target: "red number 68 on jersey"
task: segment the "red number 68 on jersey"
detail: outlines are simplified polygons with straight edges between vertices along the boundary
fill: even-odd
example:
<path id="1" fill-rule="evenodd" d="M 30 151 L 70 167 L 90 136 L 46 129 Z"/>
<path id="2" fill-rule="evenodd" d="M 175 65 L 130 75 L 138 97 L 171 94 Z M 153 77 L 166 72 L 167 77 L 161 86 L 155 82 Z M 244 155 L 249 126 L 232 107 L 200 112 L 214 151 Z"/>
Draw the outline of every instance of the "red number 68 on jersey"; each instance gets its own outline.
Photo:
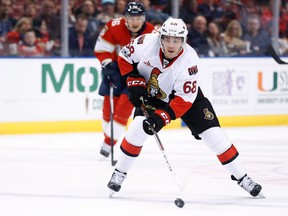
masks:
<path id="1" fill-rule="evenodd" d="M 197 88 L 197 81 L 195 80 L 196 81 L 191 82 L 193 81 L 186 81 L 183 86 L 183 92 L 186 94 L 191 93 L 195 93 Z"/>

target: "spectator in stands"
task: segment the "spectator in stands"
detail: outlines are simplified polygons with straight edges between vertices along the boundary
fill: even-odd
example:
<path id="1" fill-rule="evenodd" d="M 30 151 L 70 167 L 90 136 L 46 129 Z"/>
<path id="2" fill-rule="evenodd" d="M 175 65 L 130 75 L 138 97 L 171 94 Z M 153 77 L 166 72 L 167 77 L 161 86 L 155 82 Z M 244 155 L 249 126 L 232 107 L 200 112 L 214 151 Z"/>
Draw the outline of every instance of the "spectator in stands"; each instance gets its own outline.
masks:
<path id="1" fill-rule="evenodd" d="M 45 20 L 43 18 L 40 24 L 34 25 L 34 20 L 37 16 L 37 9 L 36 4 L 32 1 L 28 1 L 24 4 L 23 9 L 23 17 L 30 18 L 33 26 L 33 29 L 37 39 L 37 44 L 42 44 L 44 47 L 50 40 L 50 36 L 49 34 L 47 25 Z M 38 22 L 37 20 L 36 22 Z"/>
<path id="2" fill-rule="evenodd" d="M 168 16 L 172 16 L 173 10 L 174 8 L 173 1 L 169 1 L 163 0 L 165 1 L 159 0 L 159 2 L 152 1 L 151 3 L 152 7 L 156 7 L 158 11 L 159 10 L 160 10 L 164 13 L 170 15 Z M 184 7 L 184 1 L 186 0 L 178 0 L 179 12 L 179 17 L 180 15 L 181 14 Z"/>
<path id="3" fill-rule="evenodd" d="M 70 1 L 72 0 L 69 1 L 68 10 L 68 28 L 73 27 L 76 22 L 76 17 L 74 12 L 75 2 L 74 0 Z"/>
<path id="4" fill-rule="evenodd" d="M 78 6 L 78 0 L 68 0 L 68 3 L 70 7 L 73 14 L 77 12 L 76 11 Z"/>
<path id="5" fill-rule="evenodd" d="M 191 24 L 192 24 L 196 16 L 200 15 L 199 14 L 197 9 L 198 5 L 198 1 L 196 0 L 188 0 L 186 4 L 184 3 L 182 8 L 179 14 L 180 18 L 182 18 L 185 23 L 186 23 L 187 27 L 187 28 L 191 28 Z"/>
<path id="6" fill-rule="evenodd" d="M 259 7 L 257 3 L 260 2 L 257 0 L 241 0 L 242 5 L 241 3 L 240 7 L 243 8 L 240 11 L 238 10 L 237 20 L 241 23 L 242 28 L 243 32 L 246 32 L 247 30 L 246 26 L 247 20 L 248 17 L 253 14 L 260 14 L 260 12 Z"/>
<path id="7" fill-rule="evenodd" d="M 7 33 L 6 38 L 6 42 L 9 43 L 14 43 L 18 44 L 23 37 L 25 32 L 27 32 L 27 30 L 31 29 L 32 26 L 31 19 L 24 17 L 17 21 L 15 26 L 12 30 Z"/>
<path id="8" fill-rule="evenodd" d="M 240 1 L 245 5 L 245 8 L 247 15 L 254 14 L 258 14 L 259 10 L 258 11 L 257 5 L 255 0 L 244 0 Z"/>
<path id="9" fill-rule="evenodd" d="M 102 11 L 96 16 L 96 18 L 100 23 L 101 26 L 104 26 L 108 21 L 112 19 L 117 18 L 115 14 L 115 0 L 102 0 L 101 3 L 102 7 Z"/>
<path id="10" fill-rule="evenodd" d="M 0 37 L 1 37 L 5 36 L 8 32 L 12 30 L 12 29 L 15 25 L 17 21 L 18 20 L 14 19 L 11 15 L 12 11 L 12 1 L 10 0 L 0 0 Z"/>
<path id="11" fill-rule="evenodd" d="M 205 17 L 208 23 L 215 20 L 215 19 L 219 19 L 222 15 L 223 14 L 223 10 L 219 5 L 219 4 L 212 0 L 202 0 L 202 3 L 199 4 L 197 10 L 199 14 Z"/>
<path id="12" fill-rule="evenodd" d="M 227 28 L 228 25 L 231 21 L 236 19 L 236 14 L 232 11 L 231 11 L 227 10 L 229 11 L 224 11 L 224 12 L 220 19 L 214 20 L 218 25 L 220 29 L 220 32 L 224 32 Z"/>
<path id="13" fill-rule="evenodd" d="M 283 2 L 280 9 L 280 13 L 279 28 L 279 36 L 282 37 L 286 37 L 284 36 L 288 35 L 288 2 L 286 3 L 285 3 L 282 1 Z"/>
<path id="14" fill-rule="evenodd" d="M 100 25 L 100 21 L 96 19 L 97 14 L 99 13 L 95 8 L 95 4 L 93 0 L 84 0 L 81 6 L 81 13 L 86 15 L 88 21 L 87 32 L 90 41 L 94 39 L 94 42 L 96 42 L 96 40 L 99 34 L 101 29 Z"/>
<path id="15" fill-rule="evenodd" d="M 0 56 L 3 56 L 8 54 L 9 52 L 9 48 L 7 44 L 6 43 L 6 34 L 13 29 L 17 21 L 16 19 L 11 16 L 12 10 L 12 1 L 10 0 L 0 0 Z"/>
<path id="16" fill-rule="evenodd" d="M 155 29 L 159 31 L 163 23 L 162 21 L 158 20 L 153 20 L 150 22 L 153 26 L 154 24 Z"/>
<path id="17" fill-rule="evenodd" d="M 218 25 L 214 22 L 210 22 L 208 25 L 207 36 L 208 36 L 207 40 L 210 47 L 210 49 L 212 52 L 212 56 L 217 56 L 215 57 L 223 56 L 227 56 L 228 52 L 224 39 L 224 34 L 220 32 Z"/>
<path id="18" fill-rule="evenodd" d="M 42 20 L 41 24 L 39 26 L 35 26 L 34 24 L 34 20 L 37 16 L 37 10 L 36 5 L 35 3 L 31 1 L 28 1 L 24 4 L 23 9 L 23 17 L 25 17 L 31 19 L 31 24 L 32 22 L 34 32 L 36 36 L 38 42 L 44 46 L 45 46 L 46 42 L 47 42 L 51 39 L 50 38 L 45 20 Z"/>
<path id="19" fill-rule="evenodd" d="M 7 44 L 9 48 L 9 52 L 8 55 L 16 55 L 18 54 L 17 49 L 19 42 L 23 39 L 24 35 L 32 26 L 31 19 L 23 17 L 24 18 L 19 19 L 16 24 L 14 28 L 9 32 L 7 33 L 6 38 L 6 44 Z"/>
<path id="20" fill-rule="evenodd" d="M 43 47 L 38 44 L 37 43 L 36 35 L 34 30 L 31 29 L 25 32 L 24 37 L 21 44 L 18 47 L 18 52 L 20 56 L 25 57 L 29 57 L 44 56 L 45 51 L 44 47 Z"/>
<path id="21" fill-rule="evenodd" d="M 228 55 L 231 56 L 242 56 L 248 54 L 249 50 L 247 52 L 247 46 L 244 40 L 241 39 L 242 35 L 242 28 L 240 22 L 236 20 L 232 20 L 228 25 L 226 30 L 225 33 L 225 37 L 224 37 L 226 45 L 228 49 Z"/>
<path id="22" fill-rule="evenodd" d="M 122 15 L 118 13 L 116 14 L 115 0 L 102 0 L 101 2 L 102 10 L 97 16 L 96 18 L 99 23 L 100 28 L 99 30 L 99 34 L 104 27 L 105 27 L 106 23 L 112 19 L 117 18 L 123 17 L 122 16 Z M 96 37 L 95 39 L 97 39 Z"/>
<path id="23" fill-rule="evenodd" d="M 269 44 L 271 44 L 271 39 L 267 32 L 262 30 L 259 17 L 256 15 L 251 15 L 248 19 L 247 28 L 247 32 L 243 35 L 242 39 L 248 43 L 249 43 L 250 47 L 250 55 L 257 56 L 265 56 L 266 51 Z"/>
<path id="24" fill-rule="evenodd" d="M 36 11 L 37 12 L 36 8 L 35 3 L 31 2 L 33 1 L 29 1 L 25 3 L 23 7 L 23 13 L 22 17 L 26 17 L 32 19 L 33 21 L 36 17 L 37 15 Z"/>
<path id="25" fill-rule="evenodd" d="M 123 17 L 125 15 L 126 9 L 126 0 L 118 0 L 116 1 L 115 16 L 118 17 Z"/>
<path id="26" fill-rule="evenodd" d="M 258 7 L 259 7 L 259 11 L 258 15 L 260 16 L 261 25 L 263 29 L 269 30 L 269 25 L 272 21 L 273 15 L 272 9 L 273 7 L 274 1 L 269 0 L 263 1 L 257 1 Z M 280 11 L 280 8 L 279 9 Z"/>
<path id="27" fill-rule="evenodd" d="M 55 3 L 51 0 L 47 0 L 43 2 L 41 6 L 41 14 L 37 17 L 34 20 L 34 24 L 33 22 L 34 27 L 39 27 L 41 24 L 43 20 L 45 20 L 48 30 L 51 39 L 56 40 L 59 42 L 61 33 L 60 28 L 61 22 L 60 18 L 57 14 Z"/>
<path id="28" fill-rule="evenodd" d="M 57 43 L 55 46 L 55 41 L 51 39 L 49 35 L 47 26 L 45 20 L 42 20 L 42 22 L 39 28 L 34 28 L 34 29 L 36 36 L 37 40 L 37 44 L 43 47 L 45 47 L 45 55 L 53 55 L 55 48 L 57 51 L 58 45 Z"/>
<path id="29" fill-rule="evenodd" d="M 140 0 L 140 1 L 143 5 L 145 9 L 146 13 L 146 21 L 151 22 L 154 20 L 157 20 L 163 22 L 167 20 L 169 16 L 170 15 L 161 11 L 161 10 L 151 6 L 151 1 L 149 0 Z"/>
<path id="30" fill-rule="evenodd" d="M 36 37 L 38 38 L 44 43 L 48 42 L 50 40 L 50 36 L 48 30 L 47 25 L 45 21 L 46 20 L 42 20 L 41 25 L 33 28 L 35 31 Z"/>
<path id="31" fill-rule="evenodd" d="M 226 1 L 222 1 L 222 8 L 225 8 L 225 11 L 233 12 L 234 13 L 236 17 L 234 19 L 238 20 L 241 24 L 242 28 L 243 27 L 243 23 L 246 23 L 245 19 L 247 15 L 246 7 L 242 4 L 241 0 L 224 0 Z M 255 0 L 251 0 L 249 1 L 253 1 Z"/>
<path id="32" fill-rule="evenodd" d="M 90 39 L 87 31 L 88 21 L 87 17 L 83 14 L 79 14 L 77 17 L 74 27 L 70 28 L 69 31 L 69 52 L 70 56 L 74 57 L 85 56 L 93 56 L 94 54 L 94 44 Z"/>
<path id="33" fill-rule="evenodd" d="M 192 24 L 192 26 L 188 31 L 187 43 L 193 47 L 195 49 L 199 56 L 209 56 L 210 47 L 208 43 L 206 31 L 207 29 L 207 21 L 205 17 L 203 16 L 197 16 L 194 20 Z"/>

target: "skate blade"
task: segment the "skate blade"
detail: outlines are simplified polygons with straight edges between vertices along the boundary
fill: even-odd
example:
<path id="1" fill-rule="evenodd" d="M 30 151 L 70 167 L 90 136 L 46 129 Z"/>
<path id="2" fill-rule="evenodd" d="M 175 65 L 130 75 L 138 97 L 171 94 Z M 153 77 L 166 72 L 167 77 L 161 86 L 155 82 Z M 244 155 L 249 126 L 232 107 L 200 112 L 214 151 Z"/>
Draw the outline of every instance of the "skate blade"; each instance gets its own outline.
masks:
<path id="1" fill-rule="evenodd" d="M 108 161 L 109 158 L 102 155 L 99 156 L 99 161 L 103 162 L 104 161 Z"/>
<path id="2" fill-rule="evenodd" d="M 109 194 L 109 198 L 113 198 L 112 197 L 116 191 L 112 190 L 110 190 Z"/>
<path id="3" fill-rule="evenodd" d="M 260 192 L 256 197 L 261 199 L 265 199 L 266 198 L 262 192 Z"/>

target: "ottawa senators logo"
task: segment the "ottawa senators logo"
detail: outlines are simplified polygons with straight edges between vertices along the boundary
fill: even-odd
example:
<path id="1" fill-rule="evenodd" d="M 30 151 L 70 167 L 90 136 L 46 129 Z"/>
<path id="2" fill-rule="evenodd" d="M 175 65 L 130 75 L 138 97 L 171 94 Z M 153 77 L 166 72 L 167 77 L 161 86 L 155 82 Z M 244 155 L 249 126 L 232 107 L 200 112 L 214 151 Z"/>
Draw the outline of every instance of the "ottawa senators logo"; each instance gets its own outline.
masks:
<path id="1" fill-rule="evenodd" d="M 213 120 L 214 118 L 214 114 L 207 109 L 209 108 L 205 108 L 203 111 L 204 115 L 204 119 L 209 120 Z"/>
<path id="2" fill-rule="evenodd" d="M 158 80 L 157 81 L 158 76 L 162 73 L 158 68 L 153 68 L 152 72 L 151 73 L 150 77 L 148 81 L 148 86 L 147 90 L 150 94 L 151 96 L 155 96 L 157 98 L 161 99 L 165 99 L 167 96 L 167 94 L 159 87 Z"/>

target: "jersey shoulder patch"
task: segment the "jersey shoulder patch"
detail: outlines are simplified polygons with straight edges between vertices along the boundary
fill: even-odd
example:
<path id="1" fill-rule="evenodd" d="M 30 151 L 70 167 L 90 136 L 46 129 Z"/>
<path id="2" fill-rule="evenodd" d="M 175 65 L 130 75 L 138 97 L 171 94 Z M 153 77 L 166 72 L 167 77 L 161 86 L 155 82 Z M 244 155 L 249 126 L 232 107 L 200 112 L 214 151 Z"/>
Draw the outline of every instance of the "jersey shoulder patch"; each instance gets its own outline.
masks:
<path id="1" fill-rule="evenodd" d="M 188 71 L 189 75 L 194 75 L 198 73 L 198 68 L 196 64 L 195 66 L 193 66 L 189 68 L 188 67 Z"/>

